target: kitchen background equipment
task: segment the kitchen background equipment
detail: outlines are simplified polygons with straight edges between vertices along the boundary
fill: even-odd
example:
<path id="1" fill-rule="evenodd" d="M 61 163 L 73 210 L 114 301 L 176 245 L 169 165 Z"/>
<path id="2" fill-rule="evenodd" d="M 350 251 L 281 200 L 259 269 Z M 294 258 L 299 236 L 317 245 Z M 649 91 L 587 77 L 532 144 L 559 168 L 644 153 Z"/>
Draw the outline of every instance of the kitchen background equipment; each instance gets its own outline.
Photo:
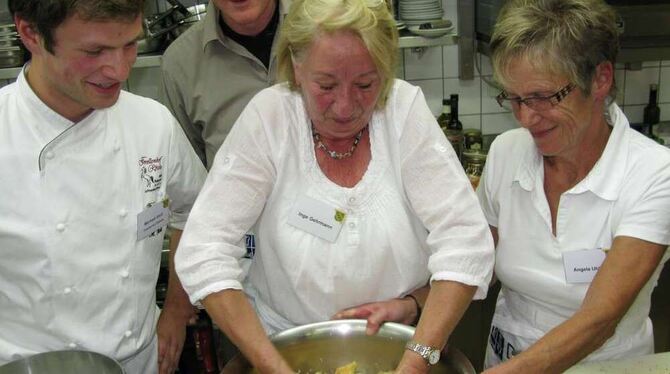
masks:
<path id="1" fill-rule="evenodd" d="M 405 350 L 404 345 L 414 334 L 414 327 L 393 323 L 384 323 L 377 335 L 369 336 L 365 335 L 366 320 L 336 320 L 305 325 L 287 330 L 272 336 L 271 339 L 282 355 L 296 371 L 306 373 L 322 372 L 333 373 L 337 368 L 356 361 L 361 372 L 373 373 L 394 370 Z M 430 373 L 443 373 L 456 374 L 475 373 L 474 368 L 466 357 L 456 348 L 448 347 L 442 354 L 440 363 L 432 368 Z M 222 373 L 254 373 L 247 360 L 238 355 L 224 367 Z"/>
<path id="2" fill-rule="evenodd" d="M 0 25 L 0 68 L 17 67 L 22 66 L 27 58 L 27 52 L 20 39 L 15 26 L 13 23 L 8 23 Z"/>
<path id="3" fill-rule="evenodd" d="M 124 371 L 118 362 L 113 359 L 98 353 L 85 351 L 69 350 L 71 351 L 57 351 L 41 353 L 25 358 L 10 362 L 0 367 L 0 374 L 85 374 L 124 374 Z"/>

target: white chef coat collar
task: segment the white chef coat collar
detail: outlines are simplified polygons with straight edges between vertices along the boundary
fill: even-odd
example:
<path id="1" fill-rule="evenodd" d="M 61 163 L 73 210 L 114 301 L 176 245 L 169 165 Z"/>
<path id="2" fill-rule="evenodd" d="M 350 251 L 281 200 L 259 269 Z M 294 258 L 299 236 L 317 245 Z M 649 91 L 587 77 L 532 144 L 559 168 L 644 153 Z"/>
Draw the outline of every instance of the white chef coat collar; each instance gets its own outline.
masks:
<path id="1" fill-rule="evenodd" d="M 629 125 L 627 118 L 616 103 L 611 103 L 606 110 L 605 116 L 608 122 L 613 128 L 603 153 L 587 176 L 575 186 L 567 192 L 575 194 L 590 191 L 606 200 L 616 200 L 621 189 L 624 176 L 624 169 L 621 165 L 625 165 L 628 153 L 629 139 L 628 131 Z M 543 159 L 537 147 L 530 147 L 529 152 L 523 156 L 522 161 L 516 171 L 513 181 L 518 182 L 522 188 L 528 191 L 543 185 Z"/>
<path id="2" fill-rule="evenodd" d="M 17 84 L 19 93 L 29 106 L 31 112 L 37 111 L 37 113 L 45 118 L 45 124 L 60 132 L 75 124 L 73 122 L 56 112 L 44 103 L 37 95 L 29 84 L 25 75 L 29 68 L 30 62 L 25 64 L 17 78 Z"/>

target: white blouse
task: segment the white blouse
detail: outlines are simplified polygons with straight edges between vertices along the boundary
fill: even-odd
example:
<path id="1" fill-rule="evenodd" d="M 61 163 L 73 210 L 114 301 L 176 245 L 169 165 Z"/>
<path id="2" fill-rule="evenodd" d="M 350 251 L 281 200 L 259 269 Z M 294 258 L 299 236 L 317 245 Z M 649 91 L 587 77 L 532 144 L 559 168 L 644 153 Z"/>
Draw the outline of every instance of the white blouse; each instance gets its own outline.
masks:
<path id="1" fill-rule="evenodd" d="M 310 123 L 300 94 L 289 90 L 286 85 L 277 85 L 261 91 L 247 106 L 220 150 L 188 220 L 175 260 L 178 274 L 192 302 L 197 303 L 208 295 L 226 289 L 242 289 L 244 273 L 238 262 L 246 252 L 241 242 L 248 229 L 257 233 L 256 252 L 244 287 L 269 333 L 302 324 L 329 319 L 338 310 L 364 303 L 402 296 L 431 280 L 451 280 L 478 287 L 475 298 L 485 297 L 493 266 L 493 244 L 489 229 L 470 184 L 456 156 L 432 115 L 419 88 L 397 79 L 391 91 L 385 108 L 375 112 L 369 126 L 372 157 L 364 177 L 352 188 L 342 187 L 330 181 L 322 172 L 316 161 Z M 344 225 L 335 242 L 331 243 L 288 224 L 288 217 L 297 199 L 304 196 L 320 200 L 346 213 Z"/>

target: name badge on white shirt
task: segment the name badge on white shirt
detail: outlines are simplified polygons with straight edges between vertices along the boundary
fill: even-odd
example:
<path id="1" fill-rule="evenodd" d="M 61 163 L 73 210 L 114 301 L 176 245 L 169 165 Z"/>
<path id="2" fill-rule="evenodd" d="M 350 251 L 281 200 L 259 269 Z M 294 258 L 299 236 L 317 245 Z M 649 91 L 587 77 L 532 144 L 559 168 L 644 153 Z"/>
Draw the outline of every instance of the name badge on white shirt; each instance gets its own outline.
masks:
<path id="1" fill-rule="evenodd" d="M 142 212 L 137 215 L 137 240 L 140 241 L 153 234 L 158 232 L 167 226 L 169 217 L 169 210 L 167 207 L 165 202 L 160 202 L 152 205 L 143 210 Z"/>
<path id="2" fill-rule="evenodd" d="M 565 252 L 563 254 L 564 269 L 567 283 L 589 283 L 592 281 L 603 262 L 606 256 L 605 251 L 598 249 L 592 249 L 588 250 L 580 250 Z"/>
<path id="3" fill-rule="evenodd" d="M 293 226 L 304 231 L 330 242 L 335 242 L 341 230 L 346 214 L 343 212 L 328 204 L 307 196 L 303 196 L 298 198 L 295 204 L 291 210 L 288 219 L 288 223 Z"/>

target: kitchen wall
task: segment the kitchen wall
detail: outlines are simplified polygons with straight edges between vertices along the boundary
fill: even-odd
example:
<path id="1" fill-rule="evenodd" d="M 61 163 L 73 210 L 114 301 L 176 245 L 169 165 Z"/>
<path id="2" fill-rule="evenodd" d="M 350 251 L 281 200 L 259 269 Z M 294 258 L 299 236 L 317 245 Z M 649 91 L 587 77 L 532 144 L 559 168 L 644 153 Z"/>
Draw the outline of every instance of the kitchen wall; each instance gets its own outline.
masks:
<path id="1" fill-rule="evenodd" d="M 512 115 L 499 108 L 494 98 L 499 92 L 487 83 L 491 77 L 491 69 L 488 57 L 476 55 L 475 80 L 458 80 L 458 49 L 456 45 L 426 48 L 421 50 L 407 49 L 402 51 L 402 63 L 397 76 L 421 87 L 434 114 L 438 115 L 442 108 L 441 101 L 450 94 L 457 92 L 460 96 L 459 112 L 465 128 L 479 128 L 486 134 L 496 134 L 517 126 Z M 641 70 L 625 70 L 623 65 L 617 65 L 616 80 L 619 90 L 617 100 L 633 123 L 641 122 L 643 109 L 648 100 L 649 83 L 659 84 L 659 103 L 662 121 L 670 120 L 670 60 L 667 61 L 651 61 L 643 63 Z M 128 89 L 138 94 L 157 98 L 160 79 L 160 71 L 158 67 L 134 69 L 127 85 Z M 445 16 L 457 25 L 456 8 L 457 0 L 443 0 Z M 149 0 L 148 12 L 166 9 L 165 0 Z M 204 2 L 204 0 L 182 0 L 186 6 Z M 6 11 L 6 1 L 0 4 L 0 16 Z M 0 80 L 0 86 L 12 81 Z"/>

